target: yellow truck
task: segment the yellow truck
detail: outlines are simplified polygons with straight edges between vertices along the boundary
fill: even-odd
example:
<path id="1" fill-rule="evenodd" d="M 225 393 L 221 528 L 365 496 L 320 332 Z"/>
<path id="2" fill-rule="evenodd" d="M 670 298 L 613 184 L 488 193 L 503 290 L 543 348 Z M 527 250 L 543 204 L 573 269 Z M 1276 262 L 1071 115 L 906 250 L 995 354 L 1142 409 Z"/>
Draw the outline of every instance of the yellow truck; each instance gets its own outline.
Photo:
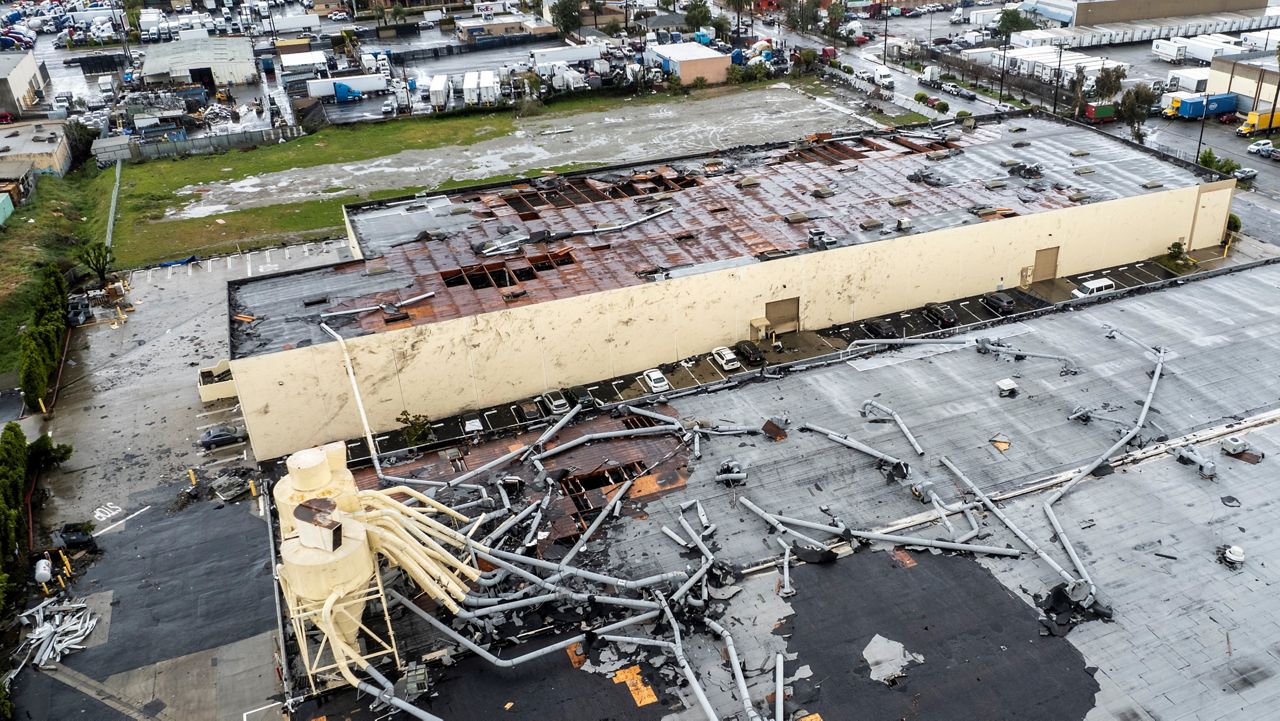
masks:
<path id="1" fill-rule="evenodd" d="M 1248 137 L 1258 131 L 1267 130 L 1280 123 L 1280 113 L 1267 113 L 1249 112 L 1244 123 L 1236 129 L 1236 136 Z"/>

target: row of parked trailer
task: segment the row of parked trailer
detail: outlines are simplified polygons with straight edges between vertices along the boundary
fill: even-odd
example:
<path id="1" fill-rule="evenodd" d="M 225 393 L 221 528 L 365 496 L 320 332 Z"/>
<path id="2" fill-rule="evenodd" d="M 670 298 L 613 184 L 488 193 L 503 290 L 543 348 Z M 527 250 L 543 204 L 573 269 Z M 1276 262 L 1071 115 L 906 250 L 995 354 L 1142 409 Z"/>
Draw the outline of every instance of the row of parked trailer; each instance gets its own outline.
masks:
<path id="1" fill-rule="evenodd" d="M 1105 58 L 1096 57 L 1065 50 L 1060 53 L 1057 48 L 1032 47 L 1028 48 L 1015 48 L 1004 51 L 994 48 L 978 48 L 962 51 L 961 56 L 970 61 L 982 65 L 990 65 L 998 69 L 1003 65 L 1007 73 L 1014 76 L 1033 78 L 1050 85 L 1060 82 L 1065 85 L 1081 71 L 1085 75 L 1084 90 L 1087 94 L 1092 93 L 1099 73 L 1106 68 L 1120 67 L 1128 69 L 1129 64 Z"/>
<path id="2" fill-rule="evenodd" d="M 1055 29 L 1039 29 L 1012 33 L 1010 44 L 1021 47 L 1061 47 L 1076 48 L 1128 44 L 1180 37 L 1191 37 L 1214 33 L 1237 33 L 1280 28 L 1280 6 L 1262 10 L 1201 16 L 1158 18 L 1140 22 L 1117 23 L 1093 26 L 1079 26 Z"/>
<path id="3" fill-rule="evenodd" d="M 1157 59 L 1176 64 L 1192 64 L 1209 65 L 1214 58 L 1224 55 L 1238 54 L 1244 51 L 1240 39 L 1220 34 L 1209 34 L 1189 38 L 1177 37 L 1166 40 L 1159 39 L 1152 42 L 1152 52 Z"/>

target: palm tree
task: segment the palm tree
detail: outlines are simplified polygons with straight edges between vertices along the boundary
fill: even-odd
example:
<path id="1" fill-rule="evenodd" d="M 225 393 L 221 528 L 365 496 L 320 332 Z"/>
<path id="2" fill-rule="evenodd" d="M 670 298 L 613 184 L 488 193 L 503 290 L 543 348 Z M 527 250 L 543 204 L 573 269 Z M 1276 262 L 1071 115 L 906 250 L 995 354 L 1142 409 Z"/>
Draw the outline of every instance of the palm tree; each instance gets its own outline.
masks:
<path id="1" fill-rule="evenodd" d="M 743 10 L 749 10 L 754 8 L 754 4 L 752 0 L 727 0 L 725 4 L 727 8 L 735 12 L 736 16 L 733 34 L 735 41 L 735 45 L 740 33 L 741 19 Z"/>

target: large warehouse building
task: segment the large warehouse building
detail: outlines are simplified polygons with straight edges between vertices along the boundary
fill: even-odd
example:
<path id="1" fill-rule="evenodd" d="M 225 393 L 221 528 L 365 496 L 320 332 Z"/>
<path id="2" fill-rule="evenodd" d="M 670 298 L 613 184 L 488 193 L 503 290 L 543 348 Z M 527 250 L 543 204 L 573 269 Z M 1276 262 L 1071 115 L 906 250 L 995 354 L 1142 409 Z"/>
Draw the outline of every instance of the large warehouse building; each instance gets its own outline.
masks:
<path id="1" fill-rule="evenodd" d="M 1136 146 L 1084 128 L 1029 116 L 960 131 L 872 133 L 739 150 L 438 195 L 348 206 L 349 244 L 357 260 L 313 270 L 237 282 L 229 291 L 233 322 L 231 368 L 255 456 L 266 460 L 319 444 L 363 436 L 339 347 L 328 331 L 342 335 L 365 388 L 364 404 L 374 431 L 394 430 L 403 411 L 438 418 L 669 364 L 744 339 L 760 340 L 847 324 L 937 301 L 1020 287 L 1160 255 L 1175 241 L 1193 250 L 1219 244 L 1223 237 L 1235 181 L 1205 178 Z"/>

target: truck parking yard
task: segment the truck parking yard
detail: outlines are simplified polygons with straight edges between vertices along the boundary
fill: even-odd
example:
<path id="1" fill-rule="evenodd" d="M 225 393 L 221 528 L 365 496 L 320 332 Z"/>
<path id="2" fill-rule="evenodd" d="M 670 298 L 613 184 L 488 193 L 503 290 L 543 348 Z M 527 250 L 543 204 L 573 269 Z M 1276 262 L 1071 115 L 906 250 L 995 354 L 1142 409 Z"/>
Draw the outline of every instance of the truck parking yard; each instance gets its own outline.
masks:
<path id="1" fill-rule="evenodd" d="M 0 363 L 0 434 L 1 612 L 9 626 L 0 716 L 33 721 L 454 721 L 458 719 L 672 721 L 1265 719 L 1280 688 L 1271 466 L 1279 440 L 1280 138 L 1272 138 L 1280 15 L 1258 6 L 1193 16 L 1194 0 L 1146 4 L 1072 2 L 867 5 L 730 7 L 687 3 L 550 3 L 537 14 L 501 0 L 431 10 L 273 0 L 199 0 L 138 8 L 77 1 L 16 4 L 0 21 L 0 122 L 14 121 L 0 159 L 0 333 L 14 336 Z M 996 28 L 1028 24 L 1002 48 Z M 1132 90 L 1152 87 L 1135 120 Z M 1078 95 L 1053 89 L 1082 76 Z"/>

